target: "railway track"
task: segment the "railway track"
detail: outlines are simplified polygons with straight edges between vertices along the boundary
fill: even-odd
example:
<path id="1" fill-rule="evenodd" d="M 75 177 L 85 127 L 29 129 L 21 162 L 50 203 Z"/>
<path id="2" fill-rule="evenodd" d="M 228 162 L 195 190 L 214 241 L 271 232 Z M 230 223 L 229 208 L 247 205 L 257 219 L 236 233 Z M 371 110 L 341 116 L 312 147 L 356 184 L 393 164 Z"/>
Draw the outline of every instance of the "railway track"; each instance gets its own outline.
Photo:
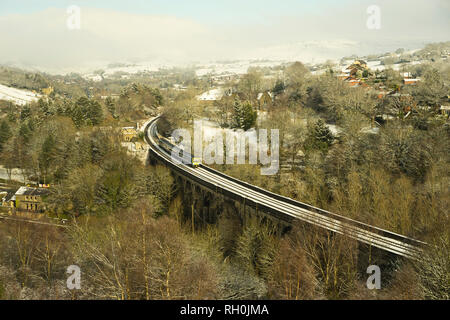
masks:
<path id="1" fill-rule="evenodd" d="M 67 226 L 63 224 L 47 222 L 43 221 L 29 219 L 0 214 L 0 222 L 3 221 L 9 221 L 22 222 L 27 223 L 40 225 L 44 225 L 61 228 L 67 228 Z"/>

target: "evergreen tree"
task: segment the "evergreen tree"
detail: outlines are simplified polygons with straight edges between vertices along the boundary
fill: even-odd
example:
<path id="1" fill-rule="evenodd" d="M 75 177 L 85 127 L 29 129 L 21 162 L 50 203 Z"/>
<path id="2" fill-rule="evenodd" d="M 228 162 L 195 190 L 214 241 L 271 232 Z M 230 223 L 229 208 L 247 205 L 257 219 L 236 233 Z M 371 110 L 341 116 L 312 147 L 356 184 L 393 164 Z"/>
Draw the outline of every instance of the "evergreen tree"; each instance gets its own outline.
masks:
<path id="1" fill-rule="evenodd" d="M 89 105 L 88 116 L 92 124 L 92 125 L 96 125 L 100 124 L 103 118 L 103 112 L 100 104 L 96 101 L 90 101 Z"/>
<path id="2" fill-rule="evenodd" d="M 15 105 L 13 103 L 9 102 L 7 108 L 7 110 L 5 110 L 7 113 L 7 118 L 10 123 L 15 123 L 17 119 L 17 109 Z"/>
<path id="3" fill-rule="evenodd" d="M 20 119 L 23 121 L 27 119 L 31 116 L 31 110 L 29 106 L 27 105 L 25 105 L 22 109 L 20 115 Z"/>
<path id="4" fill-rule="evenodd" d="M 25 144 L 29 142 L 31 135 L 31 131 L 26 123 L 22 123 L 19 129 L 19 136 Z"/>
<path id="5" fill-rule="evenodd" d="M 158 106 L 163 104 L 163 97 L 159 89 L 155 88 L 156 89 L 150 89 L 151 94 L 153 95 L 156 100 Z"/>
<path id="6" fill-rule="evenodd" d="M 3 120 L 0 125 L 0 152 L 2 152 L 3 148 L 3 146 L 9 139 L 12 136 L 10 127 L 7 121 Z"/>
<path id="7" fill-rule="evenodd" d="M 53 136 L 53 135 L 50 134 L 44 141 L 39 158 L 39 167 L 44 180 L 42 181 L 47 184 L 48 172 L 48 171 L 51 166 L 54 155 L 55 146 L 56 142 Z"/>
<path id="8" fill-rule="evenodd" d="M 285 86 L 284 82 L 280 79 L 279 78 L 276 82 L 275 87 L 274 85 L 272 92 L 273 90 L 274 95 L 277 96 L 283 93 L 285 89 Z"/>
<path id="9" fill-rule="evenodd" d="M 242 129 L 246 131 L 255 126 L 257 117 L 257 112 L 253 110 L 253 107 L 249 102 L 245 103 L 242 109 L 243 126 Z"/>
<path id="10" fill-rule="evenodd" d="M 105 101 L 105 104 L 112 117 L 116 118 L 116 111 L 115 104 L 111 97 L 107 97 Z"/>
<path id="11" fill-rule="evenodd" d="M 329 146 L 333 143 L 334 139 L 334 136 L 325 124 L 321 119 L 319 119 L 316 124 L 314 128 L 314 133 L 315 139 L 319 142 L 327 144 L 327 146 Z"/>
<path id="12" fill-rule="evenodd" d="M 307 149 L 314 149 L 321 150 L 326 152 L 333 142 L 334 140 L 334 136 L 325 124 L 323 120 L 319 119 L 310 131 L 307 138 L 305 142 Z"/>
<path id="13" fill-rule="evenodd" d="M 77 128 L 79 128 L 84 125 L 86 124 L 87 114 L 87 113 L 89 106 L 89 99 L 85 97 L 80 97 L 75 103 L 71 109 L 70 112 L 72 119 Z"/>
<path id="14" fill-rule="evenodd" d="M 242 128 L 243 126 L 242 107 L 242 105 L 239 99 L 236 98 L 234 102 L 233 109 L 233 122 L 232 127 L 235 128 Z"/>
<path id="15" fill-rule="evenodd" d="M 39 99 L 38 103 L 39 107 L 39 113 L 45 117 L 51 116 L 53 114 L 50 109 L 49 103 L 45 102 L 43 99 Z"/>
<path id="16" fill-rule="evenodd" d="M 246 131 L 247 130 L 254 126 L 256 122 L 257 114 L 253 109 L 252 105 L 247 102 L 243 105 L 238 99 L 235 99 L 233 110 L 233 123 L 232 127 L 242 129 Z"/>
<path id="17" fill-rule="evenodd" d="M 81 107 L 77 105 L 75 105 L 71 111 L 71 117 L 76 127 L 79 128 L 83 125 L 85 121 L 83 111 Z"/>
<path id="18" fill-rule="evenodd" d="M 103 113 L 102 108 L 99 102 L 91 100 L 85 97 L 82 97 L 77 100 L 70 113 L 73 121 L 78 128 L 84 125 L 96 125 L 100 124 L 103 118 Z"/>

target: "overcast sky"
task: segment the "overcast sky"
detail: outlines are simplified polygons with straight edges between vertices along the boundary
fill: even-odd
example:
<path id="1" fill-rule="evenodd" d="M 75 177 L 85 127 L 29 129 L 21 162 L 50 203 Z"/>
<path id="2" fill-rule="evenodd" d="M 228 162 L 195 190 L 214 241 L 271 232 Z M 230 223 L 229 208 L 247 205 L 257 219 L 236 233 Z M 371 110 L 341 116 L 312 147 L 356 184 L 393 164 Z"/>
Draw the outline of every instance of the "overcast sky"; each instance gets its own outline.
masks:
<path id="1" fill-rule="evenodd" d="M 323 55 L 342 54 L 352 51 L 363 51 L 383 52 L 392 46 L 414 47 L 421 43 L 450 40 L 450 0 L 322 0 L 318 1 L 292 0 L 125 0 L 0 0 L 0 63 L 15 63 L 46 68 L 75 68 L 103 62 L 124 61 L 162 61 L 185 62 L 245 58 L 290 58 L 297 55 L 308 57 L 307 50 L 313 57 L 319 50 Z M 371 5 L 378 5 L 381 11 L 381 30 L 367 29 L 367 8 Z M 78 31 L 67 28 L 67 7 L 77 5 L 81 10 L 81 27 Z M 295 46 L 305 41 L 310 41 L 307 46 Z"/>

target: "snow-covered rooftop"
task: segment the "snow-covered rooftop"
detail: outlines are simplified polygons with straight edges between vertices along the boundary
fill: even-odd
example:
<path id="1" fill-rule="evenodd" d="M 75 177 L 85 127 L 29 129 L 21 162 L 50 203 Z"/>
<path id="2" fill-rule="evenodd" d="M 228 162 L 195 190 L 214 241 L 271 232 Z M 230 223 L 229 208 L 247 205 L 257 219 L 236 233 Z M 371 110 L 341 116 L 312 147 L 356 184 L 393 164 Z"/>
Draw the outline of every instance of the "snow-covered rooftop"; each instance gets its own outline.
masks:
<path id="1" fill-rule="evenodd" d="M 258 100 L 260 100 L 264 94 L 266 92 L 260 92 L 259 94 L 258 92 L 257 99 Z M 273 96 L 272 92 L 267 92 L 270 97 L 273 98 Z"/>

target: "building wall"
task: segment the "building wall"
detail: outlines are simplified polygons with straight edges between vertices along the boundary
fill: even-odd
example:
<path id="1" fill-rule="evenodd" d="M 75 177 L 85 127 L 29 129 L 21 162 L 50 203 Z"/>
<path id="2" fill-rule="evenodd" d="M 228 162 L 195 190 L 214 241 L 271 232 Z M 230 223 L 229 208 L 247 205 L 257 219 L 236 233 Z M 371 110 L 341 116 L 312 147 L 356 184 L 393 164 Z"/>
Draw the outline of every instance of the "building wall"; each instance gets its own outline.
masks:
<path id="1" fill-rule="evenodd" d="M 16 208 L 19 210 L 25 210 L 30 211 L 39 212 L 43 211 L 43 206 L 41 196 L 17 195 L 19 196 L 16 196 Z"/>
<path id="2" fill-rule="evenodd" d="M 266 91 L 261 97 L 259 100 L 259 108 L 262 109 L 267 109 L 270 105 L 271 107 L 272 102 L 272 98 L 270 96 Z"/>
<path id="3" fill-rule="evenodd" d="M 134 138 L 137 136 L 137 131 L 134 129 L 125 129 L 127 130 L 122 130 L 122 134 L 124 141 L 129 142 Z"/>

